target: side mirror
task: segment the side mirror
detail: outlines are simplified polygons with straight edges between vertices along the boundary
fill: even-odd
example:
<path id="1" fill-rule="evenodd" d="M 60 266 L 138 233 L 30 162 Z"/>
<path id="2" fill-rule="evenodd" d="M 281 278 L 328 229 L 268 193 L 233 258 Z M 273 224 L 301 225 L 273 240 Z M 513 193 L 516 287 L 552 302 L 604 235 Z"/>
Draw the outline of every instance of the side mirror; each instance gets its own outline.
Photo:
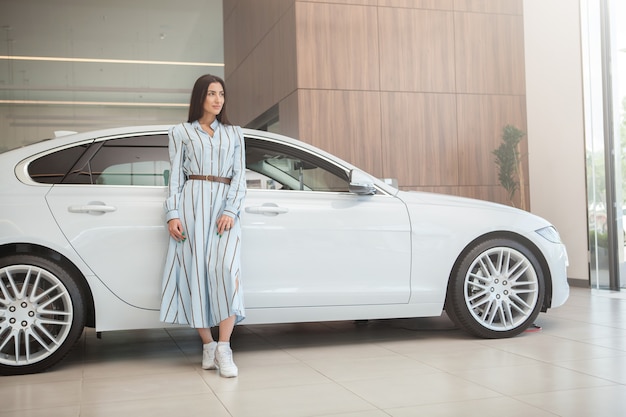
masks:
<path id="1" fill-rule="evenodd" d="M 350 170 L 350 178 L 349 191 L 356 194 L 361 195 L 372 195 L 376 194 L 376 189 L 374 185 L 373 181 L 371 177 L 365 173 L 356 169 Z"/>

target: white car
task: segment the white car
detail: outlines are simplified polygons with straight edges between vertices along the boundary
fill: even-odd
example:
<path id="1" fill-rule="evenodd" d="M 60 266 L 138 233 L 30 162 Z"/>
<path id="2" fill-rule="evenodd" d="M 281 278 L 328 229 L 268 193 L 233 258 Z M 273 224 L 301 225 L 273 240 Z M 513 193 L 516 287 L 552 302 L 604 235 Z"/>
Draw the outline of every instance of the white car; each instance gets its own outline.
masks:
<path id="1" fill-rule="evenodd" d="M 461 327 L 475 336 L 487 338 L 512 337 L 530 327 L 540 312 L 562 305 L 568 297 L 566 250 L 555 228 L 543 219 L 522 210 L 487 202 L 428 193 L 400 191 L 327 153 L 299 141 L 274 134 L 245 129 L 248 192 L 241 218 L 243 230 L 242 271 L 247 317 L 242 324 L 422 317 L 442 315 L 443 309 Z M 128 329 L 163 328 L 159 315 L 162 271 L 168 240 L 163 207 L 169 174 L 167 125 L 113 129 L 59 137 L 0 154 L 0 375 L 40 372 L 64 358 L 87 325 L 101 332 Z"/>

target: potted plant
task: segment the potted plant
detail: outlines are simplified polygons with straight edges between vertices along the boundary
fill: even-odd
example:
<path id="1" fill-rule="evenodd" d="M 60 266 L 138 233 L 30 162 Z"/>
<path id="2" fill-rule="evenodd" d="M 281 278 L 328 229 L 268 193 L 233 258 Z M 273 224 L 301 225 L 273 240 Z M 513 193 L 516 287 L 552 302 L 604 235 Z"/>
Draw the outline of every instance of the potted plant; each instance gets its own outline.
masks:
<path id="1" fill-rule="evenodd" d="M 500 183 L 507 191 L 509 200 L 513 206 L 516 206 L 514 198 L 517 191 L 520 190 L 520 208 L 526 211 L 525 187 L 524 176 L 520 148 L 520 142 L 525 134 L 524 132 L 511 125 L 507 125 L 503 128 L 502 139 L 502 144 L 492 152 L 496 157 L 495 162 L 498 167 L 498 178 Z"/>

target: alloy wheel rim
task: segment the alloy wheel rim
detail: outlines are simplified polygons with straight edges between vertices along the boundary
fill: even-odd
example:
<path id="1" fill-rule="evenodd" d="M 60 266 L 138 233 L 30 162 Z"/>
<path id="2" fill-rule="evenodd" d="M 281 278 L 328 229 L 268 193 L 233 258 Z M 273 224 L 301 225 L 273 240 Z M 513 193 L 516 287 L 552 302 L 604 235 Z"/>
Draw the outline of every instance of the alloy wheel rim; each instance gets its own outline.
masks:
<path id="1" fill-rule="evenodd" d="M 514 249 L 506 247 L 497 247 L 484 251 L 473 261 L 466 275 L 464 282 L 464 297 L 466 305 L 474 319 L 485 328 L 494 331 L 505 331 L 517 328 L 528 319 L 537 305 L 539 294 L 539 284 L 537 274 L 530 260 L 520 252 Z"/>
<path id="2" fill-rule="evenodd" d="M 69 292 L 57 276 L 42 268 L 32 265 L 11 265 L 0 269 L 0 364 L 12 366 L 23 366 L 42 361 L 57 351 L 69 334 L 73 319 L 73 307 Z"/>

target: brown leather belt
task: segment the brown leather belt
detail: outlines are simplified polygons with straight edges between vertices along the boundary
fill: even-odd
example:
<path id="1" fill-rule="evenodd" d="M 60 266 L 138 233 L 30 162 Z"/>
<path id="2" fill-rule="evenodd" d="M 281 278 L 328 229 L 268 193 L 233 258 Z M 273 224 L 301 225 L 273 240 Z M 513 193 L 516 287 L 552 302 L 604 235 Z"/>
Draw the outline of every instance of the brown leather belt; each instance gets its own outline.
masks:
<path id="1" fill-rule="evenodd" d="M 188 179 L 193 180 L 203 180 L 207 181 L 224 183 L 229 185 L 231 182 L 231 178 L 214 176 L 210 175 L 190 175 L 189 174 Z"/>

